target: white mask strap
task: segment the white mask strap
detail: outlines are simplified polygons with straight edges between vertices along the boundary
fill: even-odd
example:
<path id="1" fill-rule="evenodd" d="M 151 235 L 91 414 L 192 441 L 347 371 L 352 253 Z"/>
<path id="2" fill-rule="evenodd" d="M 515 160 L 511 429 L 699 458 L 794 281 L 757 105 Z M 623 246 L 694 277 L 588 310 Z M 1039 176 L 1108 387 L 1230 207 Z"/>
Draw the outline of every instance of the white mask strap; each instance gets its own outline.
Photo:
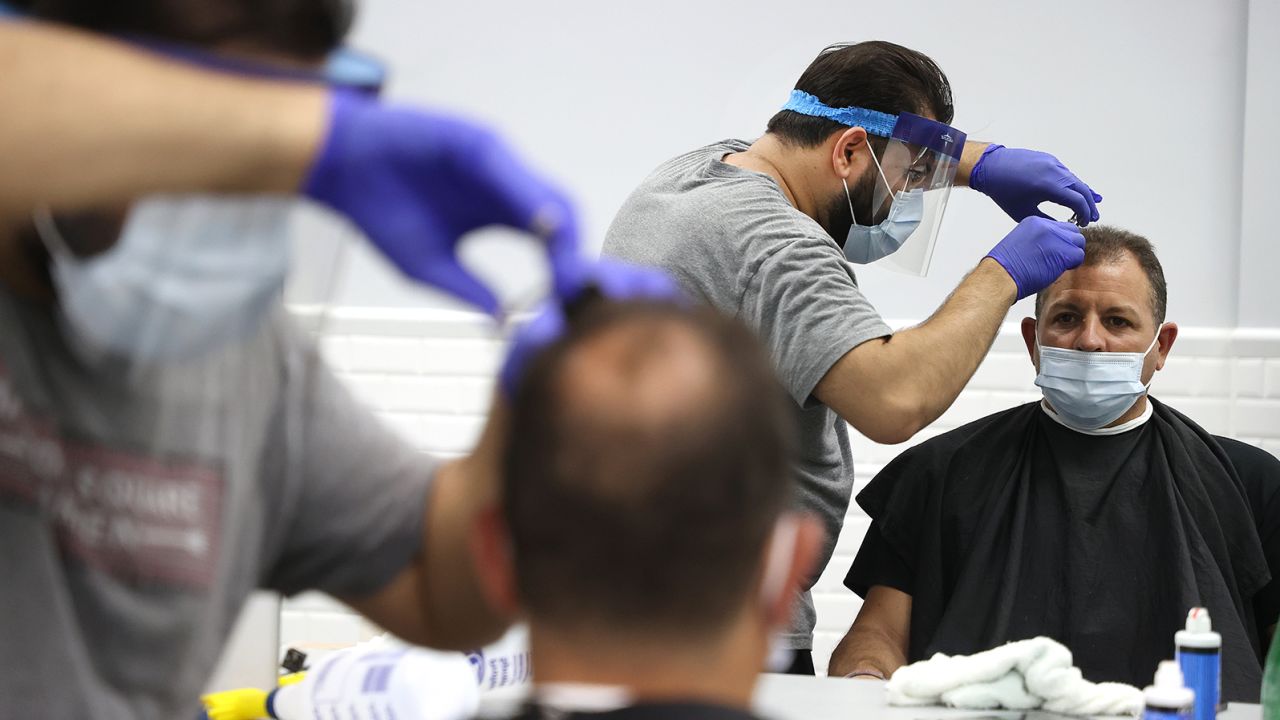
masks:
<path id="1" fill-rule="evenodd" d="M 877 168 L 878 172 L 891 195 L 895 193 L 891 185 L 889 184 L 881 166 L 868 139 L 866 142 L 869 154 L 872 158 L 873 162 Z"/>
<path id="2" fill-rule="evenodd" d="M 852 221 L 857 225 L 856 215 L 853 209 L 850 192 L 846 180 L 842 177 L 842 184 L 844 187 Z"/>
<path id="3" fill-rule="evenodd" d="M 1161 325 L 1157 329 L 1157 331 L 1151 343 L 1148 347 L 1143 353 L 1144 357 L 1151 352 L 1152 349 L 1157 345 L 1160 335 L 1165 323 L 1161 323 Z"/>

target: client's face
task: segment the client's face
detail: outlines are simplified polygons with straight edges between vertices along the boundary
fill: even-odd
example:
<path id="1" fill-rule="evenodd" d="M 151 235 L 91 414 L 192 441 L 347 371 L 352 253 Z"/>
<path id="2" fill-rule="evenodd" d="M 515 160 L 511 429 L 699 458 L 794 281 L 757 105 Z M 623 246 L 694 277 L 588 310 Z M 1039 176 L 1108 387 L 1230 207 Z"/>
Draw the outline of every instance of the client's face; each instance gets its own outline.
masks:
<path id="1" fill-rule="evenodd" d="M 1081 267 L 1066 272 L 1050 288 L 1036 327 L 1040 345 L 1091 352 L 1144 352 L 1149 348 L 1159 329 L 1153 313 L 1150 282 L 1134 256 L 1127 254 L 1122 260 Z M 1147 357 L 1143 372 L 1144 383 L 1161 366 L 1168 349 L 1162 341 Z M 1038 369 L 1038 354 L 1035 360 Z"/>

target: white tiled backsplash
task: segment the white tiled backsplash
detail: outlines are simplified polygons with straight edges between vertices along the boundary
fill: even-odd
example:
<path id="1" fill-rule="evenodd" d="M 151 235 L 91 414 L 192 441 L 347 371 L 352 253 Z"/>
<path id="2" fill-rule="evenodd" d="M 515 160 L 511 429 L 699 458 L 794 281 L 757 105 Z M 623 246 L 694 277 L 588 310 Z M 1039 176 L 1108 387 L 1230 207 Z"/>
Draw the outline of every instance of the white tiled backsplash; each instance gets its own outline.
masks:
<path id="1" fill-rule="evenodd" d="M 383 417 L 422 450 L 451 457 L 466 451 L 478 435 L 502 354 L 502 342 L 472 316 L 462 313 L 365 312 L 345 310 L 328 318 L 322 331 L 324 352 L 342 378 Z M 1153 383 L 1153 395 L 1190 415 L 1212 433 L 1240 438 L 1280 456 L 1280 329 L 1183 328 L 1168 364 Z M 955 404 L 941 418 L 904 446 L 876 445 L 852 430 L 858 490 L 903 448 L 990 413 L 1037 398 L 1033 371 L 1016 325 L 1005 326 L 988 357 Z M 814 660 L 820 673 L 824 672 L 829 654 L 855 616 L 861 602 L 841 582 L 866 531 L 869 519 L 853 504 L 833 558 L 814 589 L 818 615 Z M 324 596 L 311 594 L 285 601 L 280 628 L 281 645 L 319 649 L 354 643 L 377 632 L 374 627 Z"/>

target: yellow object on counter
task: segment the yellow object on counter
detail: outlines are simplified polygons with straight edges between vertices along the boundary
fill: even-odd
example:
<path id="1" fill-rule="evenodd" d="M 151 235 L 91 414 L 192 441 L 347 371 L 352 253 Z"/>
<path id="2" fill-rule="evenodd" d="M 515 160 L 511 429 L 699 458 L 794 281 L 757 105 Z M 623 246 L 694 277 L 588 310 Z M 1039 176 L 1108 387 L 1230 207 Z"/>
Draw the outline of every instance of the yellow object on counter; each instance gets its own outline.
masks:
<path id="1" fill-rule="evenodd" d="M 266 707 L 268 692 L 255 688 L 242 688 L 212 693 L 202 696 L 201 700 L 205 707 L 208 720 L 256 720 L 269 717 Z"/>

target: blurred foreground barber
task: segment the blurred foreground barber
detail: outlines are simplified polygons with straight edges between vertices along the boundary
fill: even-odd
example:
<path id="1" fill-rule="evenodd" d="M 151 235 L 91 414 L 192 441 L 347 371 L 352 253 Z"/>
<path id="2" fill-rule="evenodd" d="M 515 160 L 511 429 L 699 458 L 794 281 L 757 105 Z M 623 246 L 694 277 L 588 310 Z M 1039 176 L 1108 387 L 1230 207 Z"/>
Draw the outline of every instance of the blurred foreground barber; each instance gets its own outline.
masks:
<path id="1" fill-rule="evenodd" d="M 413 450 L 352 399 L 319 359 L 314 341 L 290 322 L 279 302 L 287 262 L 286 218 L 298 191 L 348 216 L 403 272 L 491 311 L 494 297 L 458 265 L 453 247 L 468 230 L 495 223 L 532 231 L 548 241 L 559 298 L 571 299 L 583 285 L 571 210 L 559 193 L 531 173 L 487 130 L 446 116 L 379 104 L 374 95 L 380 76 L 376 67 L 329 59 L 349 21 L 340 3 L 315 0 L 28 2 L 33 16 L 128 38 L 128 45 L 26 17 L 0 22 L 0 298 L 0 690 L 5 717 L 189 718 L 198 711 L 197 697 L 245 597 L 254 588 L 327 591 L 409 641 L 445 648 L 469 648 L 499 635 L 508 619 L 483 601 L 466 550 L 466 532 L 477 509 L 494 500 L 503 414 L 500 403 L 472 456 L 441 464 Z"/>
<path id="2" fill-rule="evenodd" d="M 1096 194 L 1050 154 L 967 141 L 964 133 L 948 125 L 953 115 L 951 88 L 942 70 L 924 54 L 886 42 L 868 42 L 826 48 L 801 76 L 786 103 L 757 141 L 726 140 L 690 152 L 662 164 L 626 201 L 605 237 L 604 254 L 668 269 L 686 290 L 751 326 L 769 346 L 801 427 L 796 469 L 802 506 L 823 515 L 828 533 L 822 567 L 834 548 L 852 492 L 855 471 L 845 423 L 879 443 L 902 443 L 942 414 L 953 402 L 984 357 L 1011 303 L 1045 287 L 1083 259 L 1083 240 L 1076 225 L 1049 220 L 1036 207 L 1044 201 L 1069 206 L 1082 224 L 1098 219 Z M 976 266 L 927 322 L 895 333 L 859 289 L 851 264 L 879 261 L 919 274 L 927 269 L 952 183 L 965 184 L 988 195 L 1019 224 Z M 788 639 L 798 651 L 795 672 L 813 673 L 810 647 L 816 613 L 807 592 Z"/>

